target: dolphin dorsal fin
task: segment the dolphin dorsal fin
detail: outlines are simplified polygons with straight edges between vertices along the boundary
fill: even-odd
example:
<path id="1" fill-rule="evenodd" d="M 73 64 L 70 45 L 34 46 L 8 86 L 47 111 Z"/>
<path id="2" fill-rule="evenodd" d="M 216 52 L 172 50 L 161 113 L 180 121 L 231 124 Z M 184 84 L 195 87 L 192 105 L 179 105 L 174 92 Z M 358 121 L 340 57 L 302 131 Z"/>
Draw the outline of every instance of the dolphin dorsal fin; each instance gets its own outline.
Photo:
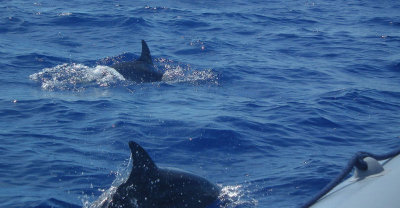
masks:
<path id="1" fill-rule="evenodd" d="M 142 42 L 142 50 L 141 55 L 139 59 L 139 60 L 144 62 L 148 64 L 152 64 L 152 60 L 151 56 L 150 51 L 145 41 L 143 39 Z"/>
<path id="2" fill-rule="evenodd" d="M 131 150 L 131 155 L 133 164 L 131 173 L 130 178 L 136 176 L 140 175 L 142 176 L 149 175 L 154 172 L 157 171 L 157 167 L 146 151 L 138 144 L 130 140 L 129 145 L 129 146 Z"/>

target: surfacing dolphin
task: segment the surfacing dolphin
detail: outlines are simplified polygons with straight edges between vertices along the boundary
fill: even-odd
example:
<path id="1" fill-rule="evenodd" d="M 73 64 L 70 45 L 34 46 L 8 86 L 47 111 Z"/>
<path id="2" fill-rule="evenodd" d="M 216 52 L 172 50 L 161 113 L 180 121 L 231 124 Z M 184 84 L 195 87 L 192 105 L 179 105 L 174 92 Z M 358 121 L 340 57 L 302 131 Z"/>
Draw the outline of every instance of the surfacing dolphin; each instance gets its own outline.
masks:
<path id="1" fill-rule="evenodd" d="M 154 66 L 152 60 L 149 48 L 144 40 L 142 40 L 142 50 L 140 58 L 134 61 L 117 63 L 111 66 L 113 68 L 121 74 L 125 79 L 137 82 L 154 82 L 161 81 L 163 73 L 156 71 Z"/>
<path id="2" fill-rule="evenodd" d="M 125 208 L 176 208 L 204 208 L 216 201 L 220 193 L 221 188 L 203 178 L 193 174 L 178 170 L 157 167 L 148 154 L 142 147 L 131 140 L 129 143 L 133 165 L 130 175 L 127 180 L 118 187 L 110 200 L 104 203 L 101 207 L 116 208 L 124 207 Z"/>

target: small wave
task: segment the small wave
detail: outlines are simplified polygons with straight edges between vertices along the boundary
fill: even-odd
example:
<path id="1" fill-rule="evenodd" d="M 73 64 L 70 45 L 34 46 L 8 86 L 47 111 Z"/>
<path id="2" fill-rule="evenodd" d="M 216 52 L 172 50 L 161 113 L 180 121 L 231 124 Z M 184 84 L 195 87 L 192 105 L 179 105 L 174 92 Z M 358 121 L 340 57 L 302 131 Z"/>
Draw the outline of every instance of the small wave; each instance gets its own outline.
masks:
<path id="1" fill-rule="evenodd" d="M 371 24 L 376 24 L 386 26 L 400 26 L 400 22 L 395 19 L 388 17 L 374 17 L 363 21 L 364 23 Z"/>
<path id="2" fill-rule="evenodd" d="M 73 204 L 60 200 L 59 200 L 55 198 L 49 198 L 49 199 L 44 201 L 38 205 L 33 207 L 35 208 L 52 207 L 63 207 L 76 208 L 80 208 L 80 206 L 75 204 Z"/>
<path id="3" fill-rule="evenodd" d="M 91 14 L 85 13 L 74 13 L 66 12 L 64 13 L 53 14 L 51 17 L 52 23 L 53 24 L 64 26 L 93 26 L 104 27 L 113 26 L 132 27 L 149 26 L 145 19 L 142 18 L 130 17 L 119 15 L 100 14 L 96 16 Z"/>
<path id="4" fill-rule="evenodd" d="M 69 60 L 68 59 L 55 56 L 43 55 L 44 54 L 34 53 L 29 53 L 31 54 L 20 55 L 16 57 L 18 59 L 18 63 L 26 64 L 30 64 L 33 62 L 37 64 L 39 64 L 39 63 L 44 65 L 45 66 L 43 67 L 52 65 L 55 63 L 65 62 Z"/>
<path id="5" fill-rule="evenodd" d="M 18 33 L 27 31 L 27 26 L 30 24 L 26 24 L 27 22 L 27 21 L 21 18 L 10 16 L 8 17 L 3 17 L 0 19 L 1 25 L 0 30 L 0 34 L 3 33 L 7 33 L 14 32 Z"/>
<path id="6" fill-rule="evenodd" d="M 120 81 L 126 80 L 114 69 L 110 67 L 101 65 L 94 67 L 90 67 L 80 64 L 71 63 L 73 64 L 63 64 L 50 68 L 44 68 L 41 72 L 35 73 L 28 77 L 32 80 L 38 82 L 41 84 L 42 89 L 51 91 L 56 90 L 65 90 L 82 91 L 88 86 L 92 85 L 102 87 L 108 87 L 113 85 Z"/>

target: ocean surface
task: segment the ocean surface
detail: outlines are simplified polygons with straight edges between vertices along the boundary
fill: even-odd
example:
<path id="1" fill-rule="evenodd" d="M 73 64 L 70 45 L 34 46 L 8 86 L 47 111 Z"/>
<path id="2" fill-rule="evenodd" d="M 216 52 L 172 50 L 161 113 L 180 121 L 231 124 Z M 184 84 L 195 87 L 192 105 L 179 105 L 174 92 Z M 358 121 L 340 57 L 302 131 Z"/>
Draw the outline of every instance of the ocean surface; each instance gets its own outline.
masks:
<path id="1" fill-rule="evenodd" d="M 220 203 L 212 206 L 223 208 L 277 207 L 282 208 L 300 207 L 339 173 L 354 153 L 362 150 L 378 154 L 390 151 L 400 145 L 400 2 L 392 0 L 384 1 L 307 1 L 244 1 L 186 1 L 131 1 L 125 0 L 75 1 L 44 0 L 32 1 L 2 1 L 0 8 L 0 207 L 88 207 L 115 184 L 125 178 L 130 169 L 128 141 L 135 141 L 144 147 L 159 166 L 172 167 L 195 173 L 222 187 Z M 138 59 L 140 54 L 142 39 L 147 41 L 157 69 L 165 73 L 160 83 L 136 83 L 126 80 L 110 67 L 113 63 Z"/>

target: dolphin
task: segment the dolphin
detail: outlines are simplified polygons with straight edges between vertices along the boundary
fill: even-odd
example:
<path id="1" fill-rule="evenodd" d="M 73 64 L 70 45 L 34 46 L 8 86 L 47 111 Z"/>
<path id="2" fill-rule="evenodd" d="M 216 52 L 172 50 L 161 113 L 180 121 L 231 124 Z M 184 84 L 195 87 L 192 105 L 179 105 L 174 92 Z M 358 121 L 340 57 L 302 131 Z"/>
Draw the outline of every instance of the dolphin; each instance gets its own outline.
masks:
<path id="1" fill-rule="evenodd" d="M 144 40 L 142 40 L 142 50 L 140 58 L 134 61 L 124 62 L 118 63 L 111 66 L 113 68 L 122 75 L 125 79 L 137 82 L 154 82 L 161 81 L 163 74 L 155 69 L 153 64 L 152 59 L 149 48 Z"/>
<path id="2" fill-rule="evenodd" d="M 205 179 L 199 176 L 181 170 L 166 168 L 159 168 L 153 161 L 145 150 L 141 146 L 131 140 L 129 144 L 133 164 L 131 172 L 127 180 L 119 186 L 117 188 L 111 199 L 104 203 L 101 207 L 114 208 L 120 207 L 129 208 L 203 208 L 216 202 L 220 193 L 221 188 Z"/>

